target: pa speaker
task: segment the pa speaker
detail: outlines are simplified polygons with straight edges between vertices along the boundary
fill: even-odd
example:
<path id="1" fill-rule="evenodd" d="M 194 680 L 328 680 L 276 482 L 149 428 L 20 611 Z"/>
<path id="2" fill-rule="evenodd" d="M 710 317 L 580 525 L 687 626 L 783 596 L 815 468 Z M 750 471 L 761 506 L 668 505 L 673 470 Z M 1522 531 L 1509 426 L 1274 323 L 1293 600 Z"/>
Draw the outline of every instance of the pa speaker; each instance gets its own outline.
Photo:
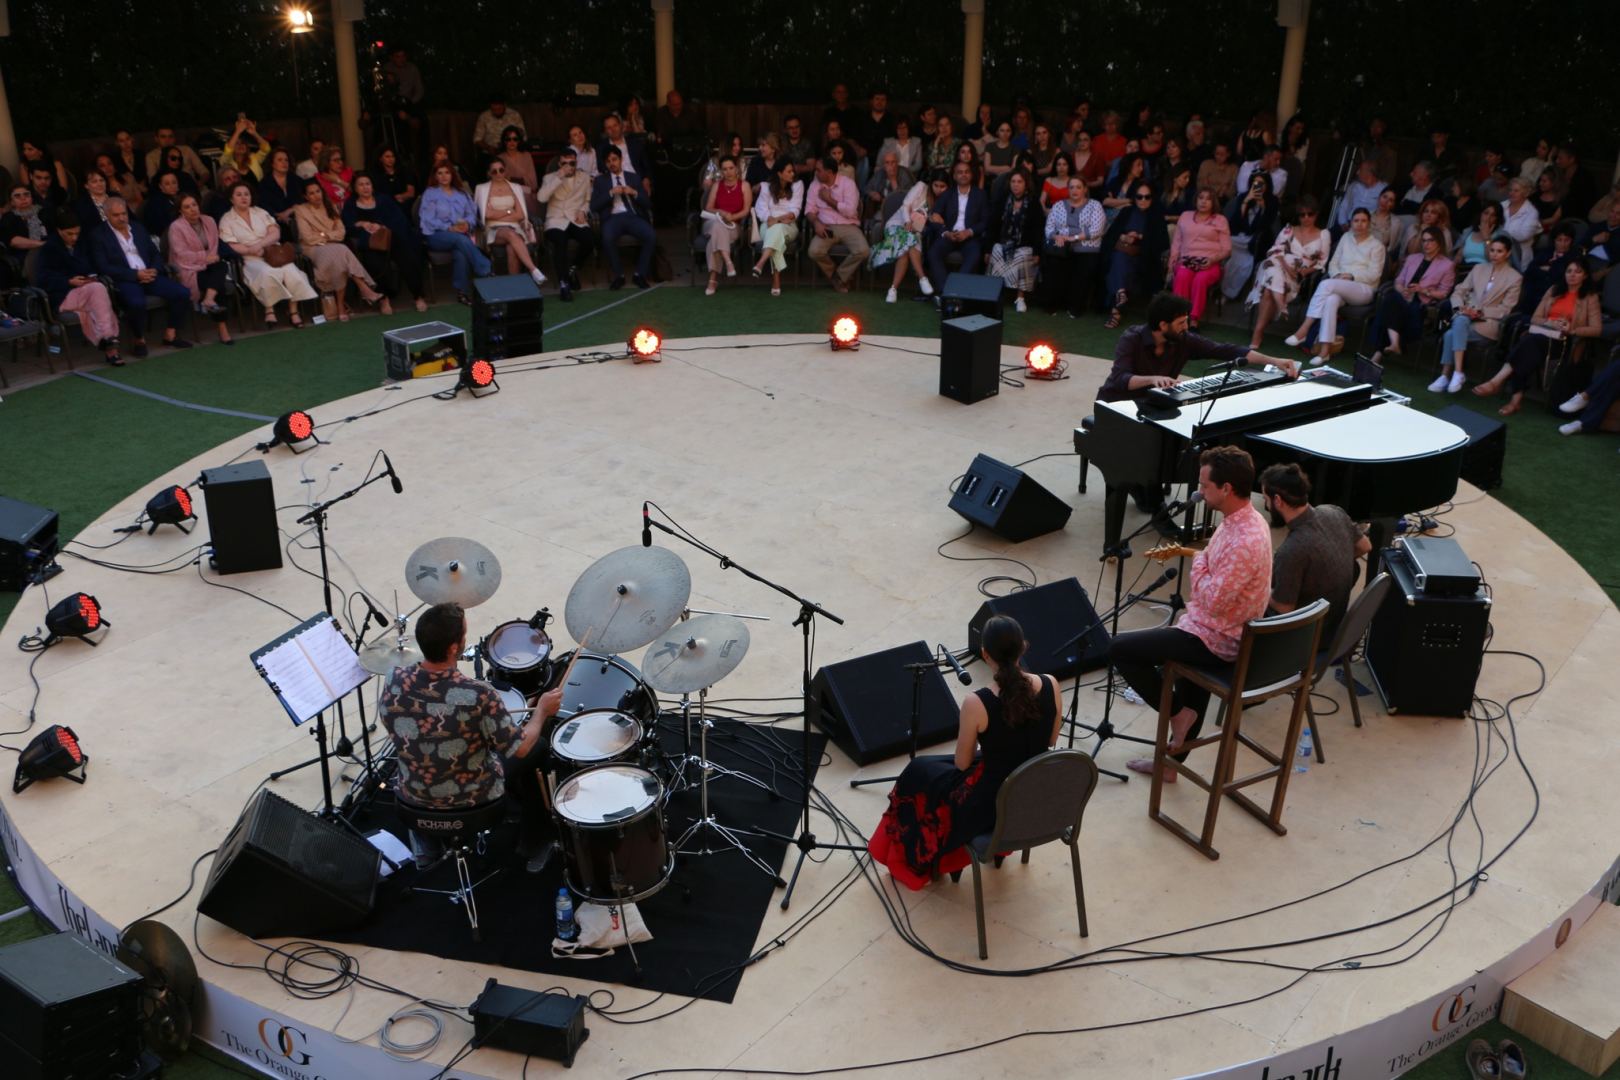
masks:
<path id="1" fill-rule="evenodd" d="M 983 627 L 992 616 L 1007 615 L 1019 622 L 1029 646 L 1024 658 L 1024 669 L 1037 674 L 1050 674 L 1060 678 L 1105 667 L 1110 639 L 1083 587 L 1075 577 L 987 600 L 971 618 L 968 628 L 969 647 L 976 656 L 980 648 Z M 1082 639 L 1070 641 L 1083 631 L 1088 631 Z"/>
<path id="2" fill-rule="evenodd" d="M 1507 431 L 1502 421 L 1475 412 L 1463 405 L 1452 405 L 1435 414 L 1436 418 L 1450 422 L 1463 430 L 1468 438 L 1468 446 L 1463 450 L 1461 478 L 1476 486 L 1486 490 L 1501 486 L 1506 449 Z"/>
<path id="3" fill-rule="evenodd" d="M 1370 624 L 1365 656 L 1376 686 L 1388 712 L 1457 717 L 1465 716 L 1472 704 L 1489 628 L 1490 601 L 1481 585 L 1466 596 L 1438 596 L 1422 593 L 1405 558 L 1395 551 L 1383 552 L 1383 566 L 1393 577 L 1393 585 Z"/>
<path id="4" fill-rule="evenodd" d="M 934 654 L 923 641 L 917 642 L 822 667 L 813 679 L 811 697 L 812 718 L 853 761 L 862 766 L 909 750 L 913 675 L 904 665 L 931 662 Z M 959 729 L 959 708 L 938 669 L 922 672 L 917 745 L 920 749 L 954 737 Z"/>
<path id="5" fill-rule="evenodd" d="M 214 566 L 218 573 L 227 574 L 279 568 L 283 565 L 272 481 L 263 461 L 251 461 L 240 464 L 205 470 L 201 477 Z"/>
<path id="6" fill-rule="evenodd" d="M 1002 322 L 979 314 L 944 321 L 941 326 L 939 394 L 968 405 L 999 393 L 1000 382 L 1000 351 L 1002 343 Z"/>
<path id="7" fill-rule="evenodd" d="M 319 935 L 322 931 L 352 927 L 368 917 L 373 907 L 381 855 L 371 845 L 264 789 L 251 801 L 216 854 L 197 910 L 250 937 Z"/>
<path id="8" fill-rule="evenodd" d="M 941 293 L 940 308 L 942 319 L 947 320 L 967 315 L 981 315 L 998 320 L 1003 318 L 1002 293 L 1005 286 L 1003 279 L 997 276 L 956 272 L 948 275 Z"/>
<path id="9" fill-rule="evenodd" d="M 1021 542 L 1064 527 L 1073 509 L 1068 504 L 1017 469 L 980 453 L 975 458 L 957 486 L 949 502 L 949 508 L 974 524 L 985 526 L 998 535 L 1014 542 Z"/>

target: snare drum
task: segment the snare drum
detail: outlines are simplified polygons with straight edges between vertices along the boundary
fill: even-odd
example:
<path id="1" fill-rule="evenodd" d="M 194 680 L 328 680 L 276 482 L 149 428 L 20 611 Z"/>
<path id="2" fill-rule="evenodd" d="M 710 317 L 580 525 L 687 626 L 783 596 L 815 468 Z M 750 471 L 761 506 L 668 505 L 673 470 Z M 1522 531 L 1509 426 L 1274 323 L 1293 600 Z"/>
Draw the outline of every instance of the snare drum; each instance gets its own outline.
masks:
<path id="1" fill-rule="evenodd" d="M 554 804 L 559 821 L 565 880 L 571 890 L 584 899 L 601 904 L 635 902 L 652 895 L 665 885 L 673 872 L 674 854 L 667 846 L 661 809 L 662 784 L 651 772 L 632 765 L 606 764 L 581 770 L 562 782 L 555 791 Z"/>
<path id="2" fill-rule="evenodd" d="M 594 709 L 584 711 L 556 724 L 551 733 L 550 746 L 556 776 L 560 781 L 588 767 L 610 763 L 636 764 L 642 750 L 643 728 L 637 720 L 624 713 L 608 709 Z"/>
<path id="3" fill-rule="evenodd" d="M 552 641 L 544 630 L 531 628 L 527 620 L 515 620 L 502 624 L 480 642 L 478 647 L 492 679 L 506 682 L 528 698 L 540 693 L 553 678 Z"/>
<path id="4" fill-rule="evenodd" d="M 514 724 L 520 725 L 526 722 L 531 712 L 530 707 L 522 692 L 504 683 L 495 683 L 493 686 L 505 709 Z"/>
<path id="5" fill-rule="evenodd" d="M 587 710 L 604 709 L 626 714 L 640 722 L 644 730 L 650 732 L 657 717 L 657 697 L 641 678 L 639 670 L 622 657 L 583 652 L 573 666 L 556 716 L 565 719 Z M 556 659 L 554 679 L 559 681 L 569 666 L 574 653 L 564 653 Z M 556 688 L 553 682 L 547 689 Z"/>

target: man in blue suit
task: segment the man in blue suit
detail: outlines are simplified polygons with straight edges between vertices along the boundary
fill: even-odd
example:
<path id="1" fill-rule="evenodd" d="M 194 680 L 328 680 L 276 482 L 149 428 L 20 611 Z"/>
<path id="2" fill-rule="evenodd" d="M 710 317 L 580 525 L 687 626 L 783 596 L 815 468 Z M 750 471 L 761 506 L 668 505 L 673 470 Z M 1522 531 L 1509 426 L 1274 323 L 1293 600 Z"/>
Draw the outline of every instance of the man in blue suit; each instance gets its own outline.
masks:
<path id="1" fill-rule="evenodd" d="M 626 170 L 620 149 L 610 146 L 603 157 L 601 171 L 593 183 L 591 209 L 601 220 L 601 245 L 611 269 L 610 289 L 623 288 L 624 280 L 617 242 L 622 235 L 630 235 L 639 242 L 637 269 L 633 280 L 638 288 L 648 288 L 657 237 L 650 220 L 650 209 L 646 193 L 636 181 L 636 173 Z"/>
<path id="2" fill-rule="evenodd" d="M 90 260 L 98 273 L 112 279 L 129 319 L 133 333 L 132 354 L 137 357 L 147 356 L 145 333 L 147 317 L 146 301 L 148 296 L 155 296 L 167 302 L 168 318 L 162 342 L 174 348 L 190 348 L 192 343 L 178 337 L 178 328 L 186 318 L 191 301 L 189 289 L 168 275 L 156 246 L 147 230 L 139 223 L 131 221 L 126 201 L 115 197 L 105 202 L 106 223 L 96 228 L 88 239 Z"/>
<path id="3" fill-rule="evenodd" d="M 986 194 L 973 183 L 973 167 L 965 162 L 957 162 L 953 169 L 954 186 L 936 203 L 924 231 L 925 259 L 929 276 L 935 289 L 942 291 L 947 274 L 946 257 L 952 252 L 960 252 L 962 259 L 961 271 L 970 274 L 980 272 L 982 238 L 988 225 L 988 207 Z"/>

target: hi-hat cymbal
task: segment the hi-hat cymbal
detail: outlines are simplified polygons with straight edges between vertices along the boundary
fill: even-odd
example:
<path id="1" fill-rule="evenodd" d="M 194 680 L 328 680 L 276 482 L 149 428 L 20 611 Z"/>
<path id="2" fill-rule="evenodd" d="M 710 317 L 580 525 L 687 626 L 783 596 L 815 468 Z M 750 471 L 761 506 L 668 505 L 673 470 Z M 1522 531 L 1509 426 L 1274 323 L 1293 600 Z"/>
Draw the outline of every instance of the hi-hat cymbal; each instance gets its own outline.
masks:
<path id="1" fill-rule="evenodd" d="M 395 668 L 419 663 L 423 658 L 422 650 L 409 639 L 402 637 L 394 638 L 390 637 L 365 645 L 358 654 L 359 665 L 365 670 L 375 675 L 388 676 Z"/>
<path id="2" fill-rule="evenodd" d="M 466 607 L 472 607 L 491 599 L 501 582 L 501 565 L 491 551 L 476 541 L 460 537 L 442 537 L 423 544 L 408 559 L 405 569 L 405 578 L 412 593 L 427 604 L 454 602 Z"/>
<path id="3" fill-rule="evenodd" d="M 691 583 L 689 571 L 682 559 L 666 548 L 630 546 L 601 557 L 583 572 L 568 594 L 564 616 L 565 625 L 576 643 L 590 632 L 589 649 L 606 654 L 620 653 L 641 647 L 674 624 L 690 597 Z"/>
<path id="4" fill-rule="evenodd" d="M 725 614 L 707 614 L 677 623 L 653 641 L 641 663 L 643 678 L 656 691 L 672 694 L 691 693 L 712 686 L 736 668 L 748 650 L 750 638 L 747 626 L 741 619 Z"/>

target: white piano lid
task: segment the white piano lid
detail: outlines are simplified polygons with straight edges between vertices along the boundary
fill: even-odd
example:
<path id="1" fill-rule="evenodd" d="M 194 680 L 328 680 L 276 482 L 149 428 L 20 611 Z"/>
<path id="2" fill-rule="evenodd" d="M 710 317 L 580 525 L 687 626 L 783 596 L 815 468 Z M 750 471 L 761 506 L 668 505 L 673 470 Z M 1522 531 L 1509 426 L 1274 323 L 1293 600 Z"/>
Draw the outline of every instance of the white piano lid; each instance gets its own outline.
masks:
<path id="1" fill-rule="evenodd" d="M 1352 462 L 1392 462 L 1429 456 L 1453 449 L 1467 442 L 1467 434 L 1455 424 L 1405 406 L 1386 402 L 1358 411 L 1246 437 L 1299 450 L 1319 458 Z M 1239 396 L 1258 396 L 1263 390 Z"/>
<path id="2" fill-rule="evenodd" d="M 1191 440 L 1193 428 L 1202 422 L 1207 424 L 1235 420 L 1258 413 L 1263 413 L 1315 398 L 1332 396 L 1343 393 L 1343 388 L 1322 382 L 1303 382 L 1293 381 L 1226 395 L 1215 399 L 1212 408 L 1208 401 L 1181 406 L 1179 417 L 1151 421 L 1163 430 Z M 1111 408 L 1132 420 L 1137 419 L 1137 402 L 1130 400 L 1116 402 L 1098 402 L 1096 406 Z"/>

